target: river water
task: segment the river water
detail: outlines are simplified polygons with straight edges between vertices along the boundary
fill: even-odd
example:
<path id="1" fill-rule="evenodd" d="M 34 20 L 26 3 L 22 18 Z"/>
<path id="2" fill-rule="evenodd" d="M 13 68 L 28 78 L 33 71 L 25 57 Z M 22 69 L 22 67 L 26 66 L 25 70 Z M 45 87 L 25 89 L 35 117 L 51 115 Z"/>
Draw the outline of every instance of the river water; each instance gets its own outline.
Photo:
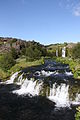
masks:
<path id="1" fill-rule="evenodd" d="M 3 83 L 2 81 L 0 84 L 0 120 L 44 120 L 75 120 L 76 107 L 80 105 L 80 81 L 73 78 L 73 75 L 69 68 L 69 66 L 64 64 L 58 63 L 55 62 L 50 60 L 46 60 L 44 65 L 42 65 L 40 66 L 27 68 L 23 70 L 12 75 L 10 79 Z"/>

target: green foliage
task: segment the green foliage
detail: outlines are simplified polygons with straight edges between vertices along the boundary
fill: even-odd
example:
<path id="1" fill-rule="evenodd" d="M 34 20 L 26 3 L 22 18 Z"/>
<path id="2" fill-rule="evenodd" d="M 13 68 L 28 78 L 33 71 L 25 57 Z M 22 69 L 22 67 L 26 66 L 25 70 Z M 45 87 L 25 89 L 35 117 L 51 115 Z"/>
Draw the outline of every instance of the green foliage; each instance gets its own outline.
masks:
<path id="1" fill-rule="evenodd" d="M 67 56 L 71 58 L 72 58 L 72 48 L 67 48 Z"/>
<path id="2" fill-rule="evenodd" d="M 21 56 L 26 54 L 26 48 L 22 48 L 21 51 Z"/>
<path id="3" fill-rule="evenodd" d="M 45 58 L 43 56 L 41 59 L 41 64 L 44 64 L 45 62 Z"/>
<path id="4" fill-rule="evenodd" d="M 76 60 L 78 59 L 74 60 L 72 59 L 67 57 L 65 58 L 58 57 L 57 59 L 56 57 L 56 61 L 59 62 L 67 64 L 69 64 L 70 68 L 71 69 L 74 76 L 74 78 L 76 78 L 80 79 L 80 65 L 79 61 Z M 55 60 L 54 57 L 53 60 Z"/>
<path id="5" fill-rule="evenodd" d="M 33 47 L 28 47 L 30 48 L 26 48 L 26 55 L 27 59 L 31 58 L 32 60 L 34 57 L 34 52 L 32 48 Z"/>
<path id="6" fill-rule="evenodd" d="M 73 48 L 72 53 L 72 57 L 75 59 L 80 58 L 80 43 L 76 43 L 78 44 Z"/>
<path id="7" fill-rule="evenodd" d="M 13 73 L 21 70 L 27 67 L 33 66 L 40 65 L 43 63 L 43 58 L 40 59 L 35 61 L 26 61 L 26 58 L 19 58 L 15 65 L 11 67 L 10 72 Z"/>
<path id="8" fill-rule="evenodd" d="M 61 57 L 62 55 L 62 48 L 60 47 L 58 47 L 58 56 Z"/>
<path id="9" fill-rule="evenodd" d="M 4 71 L 5 70 L 0 69 L 0 79 L 4 81 L 5 80 L 11 75 L 9 73 Z"/>
<path id="10" fill-rule="evenodd" d="M 77 110 L 77 112 L 75 116 L 75 120 L 80 120 L 80 107 L 78 107 Z"/>
<path id="11" fill-rule="evenodd" d="M 35 45 L 30 45 L 30 46 L 26 48 L 26 60 L 28 61 L 32 61 L 38 59 L 42 56 L 46 56 L 47 52 L 45 48 L 41 47 L 40 45 L 34 44 Z"/>
<path id="12" fill-rule="evenodd" d="M 0 57 L 0 68 L 4 70 L 5 71 L 9 70 L 13 65 L 15 65 L 16 62 L 14 60 L 12 56 L 8 53 L 9 54 L 5 54 Z"/>
<path id="13" fill-rule="evenodd" d="M 64 42 L 64 46 L 67 46 L 69 44 L 66 42 Z"/>
<path id="14" fill-rule="evenodd" d="M 15 49 L 16 48 L 11 48 L 11 49 L 10 53 L 13 58 L 13 59 L 17 59 L 18 58 L 18 54 Z"/>

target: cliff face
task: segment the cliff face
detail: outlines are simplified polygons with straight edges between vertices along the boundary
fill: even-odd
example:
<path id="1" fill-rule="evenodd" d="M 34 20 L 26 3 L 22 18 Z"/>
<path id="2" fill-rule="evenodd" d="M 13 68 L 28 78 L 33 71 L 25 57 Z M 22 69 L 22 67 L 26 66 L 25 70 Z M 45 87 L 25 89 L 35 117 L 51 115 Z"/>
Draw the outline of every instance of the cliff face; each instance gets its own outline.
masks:
<path id="1" fill-rule="evenodd" d="M 10 51 L 12 47 L 16 49 L 17 51 L 21 51 L 19 50 L 23 47 L 26 47 L 26 44 L 27 42 L 20 39 L 12 38 L 6 38 L 0 37 L 0 53 L 7 52 L 9 52 Z"/>

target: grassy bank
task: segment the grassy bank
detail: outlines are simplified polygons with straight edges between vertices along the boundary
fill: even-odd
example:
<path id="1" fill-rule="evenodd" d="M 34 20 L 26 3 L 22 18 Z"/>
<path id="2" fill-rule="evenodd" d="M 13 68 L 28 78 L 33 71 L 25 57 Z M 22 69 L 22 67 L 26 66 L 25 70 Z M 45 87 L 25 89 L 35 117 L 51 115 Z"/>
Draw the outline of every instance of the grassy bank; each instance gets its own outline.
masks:
<path id="1" fill-rule="evenodd" d="M 30 62 L 27 62 L 25 57 L 21 57 L 23 58 L 20 58 L 16 60 L 16 64 L 12 67 L 11 68 L 11 69 L 7 71 L 2 71 L 4 70 L 0 69 L 0 79 L 3 81 L 8 80 L 6 79 L 10 79 L 9 78 L 12 74 L 25 68 L 28 67 L 40 65 L 44 63 L 44 58 L 42 57 L 41 59 Z"/>
<path id="2" fill-rule="evenodd" d="M 44 58 L 42 57 L 41 59 L 30 62 L 27 62 L 25 57 L 21 57 L 21 58 L 16 59 L 16 64 L 7 71 L 5 71 L 1 69 L 0 70 L 0 79 L 4 81 L 8 79 L 9 79 L 9 78 L 12 74 L 25 68 L 28 67 L 40 65 L 44 63 Z M 59 57 L 55 58 L 57 57 L 54 58 L 52 59 L 58 61 L 56 62 L 66 63 L 64 64 L 69 64 L 70 68 L 71 69 L 73 74 L 74 74 L 74 78 L 79 79 L 80 79 L 80 60 L 76 59 L 74 60 L 70 58 L 66 57 L 66 58 Z"/>
<path id="3" fill-rule="evenodd" d="M 55 59 L 57 62 L 65 63 L 65 64 L 69 64 L 70 68 L 71 69 L 75 79 L 76 78 L 76 79 L 80 79 L 80 60 L 78 59 L 73 60 L 73 59 L 67 57 L 66 58 L 59 57 L 55 58 Z M 54 59 L 54 58 L 53 59 Z"/>

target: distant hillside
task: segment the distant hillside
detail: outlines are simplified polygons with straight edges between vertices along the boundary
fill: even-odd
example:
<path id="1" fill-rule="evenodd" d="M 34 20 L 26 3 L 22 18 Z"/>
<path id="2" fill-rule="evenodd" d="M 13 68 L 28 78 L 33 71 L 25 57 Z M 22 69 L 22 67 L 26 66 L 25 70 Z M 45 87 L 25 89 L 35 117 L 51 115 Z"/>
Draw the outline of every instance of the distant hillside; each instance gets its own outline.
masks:
<path id="1" fill-rule="evenodd" d="M 45 46 L 39 43 L 34 41 L 35 40 L 31 41 L 28 41 L 15 38 L 11 38 L 7 37 L 3 38 L 5 37 L 0 37 L 0 54 L 7 52 L 8 52 L 12 49 L 10 48 L 16 48 L 14 49 L 18 52 L 24 51 L 21 49 L 28 48 L 30 46 L 36 46 L 37 44 L 37 49 L 38 49 L 42 50 L 39 48 L 43 48 L 47 49 L 48 52 L 52 52 L 53 53 L 52 56 L 54 54 L 55 55 L 56 48 L 57 49 L 62 49 L 65 45 L 67 49 L 68 48 L 71 49 L 77 44 L 75 43 L 66 43 L 66 42 L 62 44 L 56 43 L 58 44 L 52 44 Z"/>
<path id="2" fill-rule="evenodd" d="M 51 44 L 46 46 L 47 49 L 49 50 L 53 50 L 54 49 L 55 50 L 59 48 L 59 47 L 62 48 L 63 47 L 72 48 L 77 44 L 75 43 L 65 43 L 61 44 L 57 43 L 58 44 Z"/>
<path id="3" fill-rule="evenodd" d="M 17 52 L 21 52 L 19 51 L 22 50 L 22 49 L 30 46 L 31 45 L 37 44 L 38 45 L 41 47 L 43 47 L 45 46 L 40 44 L 40 43 L 33 41 L 35 40 L 31 41 L 28 41 L 15 38 L 11 38 L 5 37 L 7 38 L 1 37 L 0 38 L 0 53 L 3 53 L 8 52 L 12 49 L 10 48 L 15 48 Z"/>

